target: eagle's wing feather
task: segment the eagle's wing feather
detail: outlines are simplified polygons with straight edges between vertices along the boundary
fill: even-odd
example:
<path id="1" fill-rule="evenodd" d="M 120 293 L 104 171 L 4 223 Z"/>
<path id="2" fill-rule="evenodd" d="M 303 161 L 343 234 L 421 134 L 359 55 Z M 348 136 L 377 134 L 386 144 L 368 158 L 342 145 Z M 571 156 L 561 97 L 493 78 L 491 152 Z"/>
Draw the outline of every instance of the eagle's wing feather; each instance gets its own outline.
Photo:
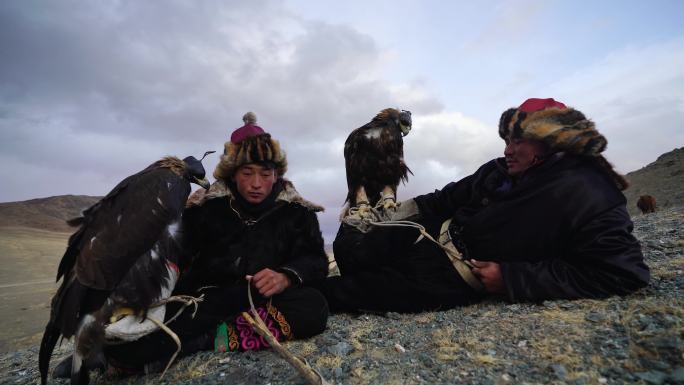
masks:
<path id="1" fill-rule="evenodd" d="M 171 209 L 179 214 L 172 218 L 170 223 L 161 233 L 151 249 L 143 252 L 122 278 L 110 296 L 116 301 L 134 309 L 146 309 L 153 302 L 159 299 L 162 287 L 169 287 L 173 289 L 175 282 L 168 281 L 169 277 L 168 268 L 177 269 L 184 252 L 184 240 L 181 217 L 181 208 Z M 177 183 L 170 191 L 171 195 L 178 195 L 180 199 L 169 199 L 181 206 L 187 199 L 188 193 L 185 189 L 183 183 Z M 174 266 L 167 266 L 170 262 Z"/>
<path id="2" fill-rule="evenodd" d="M 75 268 L 78 281 L 82 284 L 93 289 L 110 290 L 114 288 L 133 265 L 139 257 L 150 250 L 161 234 L 173 220 L 180 216 L 184 202 L 190 191 L 189 183 L 185 181 L 168 169 L 160 168 L 129 177 L 117 187 L 117 193 L 104 199 L 86 215 L 79 236 L 70 243 L 69 248 L 78 252 Z"/>
<path id="3" fill-rule="evenodd" d="M 348 189 L 351 190 L 359 182 L 355 180 L 357 175 L 355 168 L 356 160 L 355 158 L 359 152 L 360 139 L 363 127 L 362 127 L 355 130 L 350 134 L 345 142 L 344 151 L 345 165 Z"/>
<path id="4" fill-rule="evenodd" d="M 135 184 L 141 179 L 144 174 L 156 169 L 154 164 L 137 173 L 129 176 L 120 182 L 105 196 L 100 200 L 82 212 L 82 217 L 72 219 L 66 222 L 74 226 L 78 226 L 78 228 L 70 237 L 67 248 L 59 264 L 56 281 L 65 276 L 72 270 L 79 254 L 82 240 L 86 235 L 85 233 L 91 230 L 89 225 L 94 219 L 98 217 L 101 207 L 111 205 L 110 202 L 115 199 L 120 194 L 124 193 L 129 185 Z"/>
<path id="5" fill-rule="evenodd" d="M 123 180 L 105 197 L 85 211 L 82 217 L 69 222 L 81 225 L 70 238 L 66 251 L 59 265 L 57 279 L 64 278 L 52 301 L 50 320 L 46 326 L 39 353 L 39 366 L 42 384 L 46 383 L 50 357 L 60 335 L 67 338 L 77 333 L 81 319 L 88 315 L 95 314 L 97 325 L 78 332 L 77 350 L 96 342 L 99 335 L 97 331 L 104 323 L 115 304 L 130 306 L 137 310 L 146 311 L 151 303 L 156 300 L 163 286 L 172 289 L 171 284 L 161 285 L 168 275 L 165 258 L 177 258 L 179 249 L 169 249 L 169 245 L 175 244 L 173 223 L 179 220 L 190 191 L 190 184 L 182 175 L 185 164 L 176 158 L 168 157 L 154 163 L 144 170 Z"/>
<path id="6" fill-rule="evenodd" d="M 352 131 L 345 142 L 344 153 L 346 174 L 348 190 L 347 201 L 353 204 L 355 203 L 355 194 L 357 189 L 364 185 L 367 172 L 367 168 L 375 163 L 373 160 L 376 149 L 375 150 L 372 141 L 368 136 L 368 131 L 376 127 L 373 121 Z"/>
<path id="7" fill-rule="evenodd" d="M 356 194 L 360 187 L 363 187 L 371 205 L 375 205 L 379 199 L 382 191 L 389 186 L 396 194 L 396 189 L 399 183 L 408 179 L 409 170 L 403 160 L 403 141 L 402 136 L 409 131 L 404 132 L 406 127 L 411 125 L 410 112 L 389 108 L 381 111 L 368 123 L 352 131 L 345 142 L 344 152 L 348 190 L 347 200 L 354 207 Z"/>

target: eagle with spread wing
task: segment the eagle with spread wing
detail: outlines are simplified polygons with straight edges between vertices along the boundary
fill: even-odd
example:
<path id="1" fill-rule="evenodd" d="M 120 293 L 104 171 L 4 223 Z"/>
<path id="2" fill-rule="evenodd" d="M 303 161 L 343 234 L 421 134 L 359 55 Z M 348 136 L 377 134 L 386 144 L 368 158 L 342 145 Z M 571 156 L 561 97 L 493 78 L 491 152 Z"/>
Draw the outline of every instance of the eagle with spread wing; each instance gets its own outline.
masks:
<path id="1" fill-rule="evenodd" d="M 71 369 L 71 384 L 87 384 L 89 380 L 88 370 L 83 364 L 85 360 L 99 353 L 111 326 L 116 337 L 121 315 L 133 316 L 136 321 L 128 321 L 129 325 L 140 325 L 154 319 L 157 328 L 164 317 L 163 313 L 148 314 L 151 306 L 171 294 L 179 274 L 178 264 L 184 263 L 180 219 L 193 183 L 210 188 L 201 161 L 191 156 L 182 160 L 175 157 L 166 157 L 122 181 L 107 195 L 85 211 L 81 217 L 68 221 L 71 226 L 80 226 L 69 239 L 67 248 L 58 267 L 57 280 L 62 282 L 52 300 L 50 317 L 41 342 L 39 360 L 41 383 L 45 384 L 51 355 L 58 339 L 75 337 Z"/>
<path id="2" fill-rule="evenodd" d="M 381 111 L 368 123 L 352 131 L 345 142 L 344 152 L 348 190 L 347 201 L 350 207 L 375 207 L 380 200 L 386 209 L 395 208 L 397 187 L 401 181 L 406 182 L 411 171 L 406 165 L 403 158 L 403 136 L 407 135 L 412 127 L 411 112 L 392 108 L 388 108 Z"/>

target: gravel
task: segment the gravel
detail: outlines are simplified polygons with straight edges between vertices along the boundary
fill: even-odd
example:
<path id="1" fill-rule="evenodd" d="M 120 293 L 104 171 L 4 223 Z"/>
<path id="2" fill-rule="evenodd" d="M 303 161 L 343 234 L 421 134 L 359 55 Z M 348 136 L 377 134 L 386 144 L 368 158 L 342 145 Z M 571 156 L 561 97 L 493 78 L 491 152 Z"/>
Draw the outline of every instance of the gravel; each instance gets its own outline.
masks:
<path id="1" fill-rule="evenodd" d="M 540 304 L 511 304 L 494 299 L 475 305 L 447 311 L 409 315 L 396 313 L 360 315 L 344 314 L 330 317 L 327 332 L 310 339 L 287 343 L 286 348 L 309 361 L 331 384 L 475 384 L 488 385 L 517 384 L 655 384 L 684 384 L 684 206 L 635 217 L 635 234 L 642 242 L 646 259 L 652 271 L 652 280 L 649 286 L 629 296 L 608 298 L 604 300 L 546 301 Z M 179 360 L 161 380 L 158 374 L 121 378 L 112 378 L 95 372 L 90 375 L 93 383 L 118 384 L 176 383 L 197 384 L 301 384 L 305 383 L 289 365 L 272 351 L 220 354 L 204 352 Z M 39 379 L 37 368 L 37 346 L 0 356 L 0 384 L 35 384 Z M 53 365 L 69 352 L 68 344 L 57 349 L 52 361 Z M 49 380 L 54 384 L 65 384 L 69 381 Z"/>

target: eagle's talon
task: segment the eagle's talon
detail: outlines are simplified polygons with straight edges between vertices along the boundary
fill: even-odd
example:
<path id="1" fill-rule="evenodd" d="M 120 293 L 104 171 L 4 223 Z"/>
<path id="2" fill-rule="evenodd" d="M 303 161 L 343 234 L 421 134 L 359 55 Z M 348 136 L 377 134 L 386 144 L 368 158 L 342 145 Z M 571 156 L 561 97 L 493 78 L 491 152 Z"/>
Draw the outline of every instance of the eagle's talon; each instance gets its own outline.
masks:
<path id="1" fill-rule="evenodd" d="M 374 220 L 374 215 L 373 210 L 368 203 L 363 202 L 354 207 L 349 208 L 344 216 L 341 220 L 346 223 L 355 227 L 362 226 L 366 226 L 363 224 Z"/>
<path id="2" fill-rule="evenodd" d="M 361 219 L 369 217 L 371 212 L 371 208 L 368 202 L 359 202 L 357 205 L 349 208 L 344 218 L 352 218 Z"/>
<path id="3" fill-rule="evenodd" d="M 397 205 L 397 204 L 393 198 L 388 198 L 383 200 L 383 204 L 382 205 L 385 210 L 397 211 L 396 210 L 398 206 Z"/>
<path id="4" fill-rule="evenodd" d="M 368 217 L 371 212 L 371 208 L 369 204 L 367 203 L 360 203 L 357 207 L 357 212 L 362 218 L 367 217 Z"/>

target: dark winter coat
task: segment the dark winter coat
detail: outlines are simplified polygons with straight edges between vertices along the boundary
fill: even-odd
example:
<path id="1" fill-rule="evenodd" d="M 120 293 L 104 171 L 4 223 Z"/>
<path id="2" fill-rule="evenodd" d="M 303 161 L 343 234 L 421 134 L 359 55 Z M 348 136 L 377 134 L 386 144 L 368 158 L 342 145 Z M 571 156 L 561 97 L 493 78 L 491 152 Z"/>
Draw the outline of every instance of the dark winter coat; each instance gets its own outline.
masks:
<path id="1" fill-rule="evenodd" d="M 646 285 L 649 280 L 649 268 L 644 264 L 640 245 L 631 233 L 633 225 L 625 207 L 625 197 L 616 187 L 610 176 L 589 158 L 565 154 L 556 154 L 545 162 L 529 170 L 514 184 L 508 175 L 503 158 L 488 162 L 473 174 L 457 182 L 450 183 L 441 190 L 415 198 L 423 218 L 435 218 L 442 221 L 452 217 L 451 236 L 465 244 L 466 256 L 478 260 L 499 262 L 508 294 L 513 301 L 530 301 L 557 298 L 595 298 L 618 294 L 626 294 Z"/>
<path id="2" fill-rule="evenodd" d="M 265 268 L 285 273 L 294 285 L 311 280 L 324 278 L 328 271 L 328 263 L 316 214 L 322 208 L 301 198 L 290 182 L 282 181 L 283 185 L 272 206 L 255 218 L 250 218 L 248 213 L 241 211 L 229 188 L 221 182 L 214 183 L 208 193 L 191 197 L 190 207 L 185 210 L 183 220 L 188 242 L 194 249 L 194 259 L 192 265 L 180 282 L 183 286 L 183 291 L 191 291 L 200 287 L 213 285 L 224 287 L 244 280 L 245 275 L 252 275 Z"/>

